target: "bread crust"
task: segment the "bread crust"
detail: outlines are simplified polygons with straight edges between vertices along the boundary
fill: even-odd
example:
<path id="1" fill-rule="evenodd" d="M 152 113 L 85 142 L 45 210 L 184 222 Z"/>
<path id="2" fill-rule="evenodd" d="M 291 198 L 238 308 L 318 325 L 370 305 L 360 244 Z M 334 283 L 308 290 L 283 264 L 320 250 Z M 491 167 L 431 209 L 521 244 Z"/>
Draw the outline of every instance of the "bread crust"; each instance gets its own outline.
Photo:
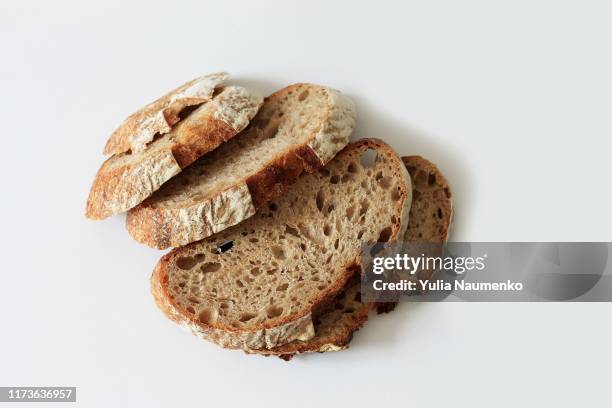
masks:
<path id="1" fill-rule="evenodd" d="M 238 184 L 187 207 L 175 208 L 163 208 L 151 206 L 147 201 L 129 211 L 126 222 L 126 227 L 131 236 L 139 242 L 158 249 L 181 246 L 202 239 L 238 223 L 251 216 L 260 208 L 292 185 L 303 172 L 312 172 L 323 166 L 330 160 L 347 144 L 355 124 L 355 111 L 353 101 L 333 89 L 325 88 L 328 94 L 330 107 L 328 114 L 320 130 L 301 145 L 295 145 Z M 266 100 L 279 99 L 301 87 L 313 87 L 309 84 L 296 84 L 285 88 L 269 96 Z M 244 197 L 245 187 L 251 199 Z"/>
<path id="2" fill-rule="evenodd" d="M 318 295 L 309 300 L 310 308 L 295 312 L 280 319 L 265 322 L 255 330 L 237 327 L 223 326 L 198 321 L 172 299 L 167 287 L 167 270 L 174 258 L 198 243 L 193 243 L 184 247 L 175 249 L 163 257 L 158 264 L 153 274 L 151 284 L 153 295 L 160 309 L 172 320 L 187 328 L 197 335 L 227 348 L 238 348 L 250 352 L 278 354 L 268 350 L 290 343 L 295 340 L 306 341 L 312 339 L 315 335 L 312 319 L 313 313 L 324 308 L 329 301 L 336 298 L 344 289 L 348 281 L 360 267 L 362 254 L 357 254 L 355 258 L 346 262 L 342 267 L 337 279 Z M 370 148 L 395 159 L 403 182 L 399 186 L 399 199 L 394 203 L 398 220 L 391 224 L 391 232 L 389 236 L 389 242 L 395 241 L 404 234 L 407 223 L 404 219 L 407 215 L 410 203 L 410 182 L 408 174 L 400 159 L 392 149 L 379 139 L 363 139 L 348 145 L 345 149 L 358 149 L 364 151 Z M 316 345 L 317 350 L 324 351 L 340 349 L 348 344 L 351 333 L 361 326 L 367 315 L 365 310 L 357 318 L 352 328 L 348 328 L 342 335 L 332 341 Z M 306 347 L 297 345 L 295 350 L 306 351 Z M 288 354 L 287 350 L 279 354 Z"/>
<path id="3" fill-rule="evenodd" d="M 171 133 L 165 136 L 171 141 L 158 140 L 151 143 L 138 162 L 128 161 L 131 153 L 123 153 L 107 159 L 98 171 L 91 188 L 86 207 L 86 216 L 91 219 L 103 219 L 115 214 L 126 211 L 136 206 L 156 191 L 167 181 L 207 152 L 211 151 L 237 134 L 256 113 L 264 100 L 258 95 L 253 94 L 241 87 L 227 87 L 210 102 L 199 107 L 172 129 Z M 230 111 L 234 113 L 234 119 L 227 119 Z M 224 110 L 223 116 L 218 114 Z"/>
<path id="4" fill-rule="evenodd" d="M 172 126 L 180 120 L 179 113 L 187 107 L 201 104 L 211 99 L 215 88 L 228 79 L 229 74 L 224 72 L 207 75 L 193 79 L 175 89 L 142 108 L 124 120 L 120 126 L 115 130 L 105 145 L 104 154 L 109 155 L 119 154 L 129 151 L 138 152 L 143 151 L 148 143 L 152 141 L 156 134 L 164 134 L 169 132 Z"/>

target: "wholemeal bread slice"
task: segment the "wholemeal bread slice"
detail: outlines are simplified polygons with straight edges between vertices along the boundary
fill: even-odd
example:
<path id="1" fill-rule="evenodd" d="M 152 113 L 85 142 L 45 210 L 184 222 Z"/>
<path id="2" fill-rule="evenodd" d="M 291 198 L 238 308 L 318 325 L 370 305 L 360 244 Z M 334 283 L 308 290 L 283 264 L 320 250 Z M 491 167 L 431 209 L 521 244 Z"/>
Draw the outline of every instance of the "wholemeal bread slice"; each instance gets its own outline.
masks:
<path id="1" fill-rule="evenodd" d="M 413 189 L 413 200 L 409 224 L 404 241 L 412 242 L 442 243 L 448 240 L 453 213 L 452 194 L 448 181 L 435 164 L 420 156 L 407 156 L 402 159 L 411 177 Z"/>
<path id="2" fill-rule="evenodd" d="M 413 200 L 410 215 L 409 225 L 404 238 L 404 243 L 443 243 L 448 241 L 453 214 L 452 195 L 448 181 L 435 164 L 420 156 L 401 157 L 411 177 L 413 192 Z M 424 269 L 412 276 L 413 281 L 426 280 L 430 279 L 435 270 Z M 377 311 L 381 313 L 393 311 L 398 302 L 377 303 Z M 416 290 L 414 294 L 422 294 Z"/>
<path id="3" fill-rule="evenodd" d="M 447 180 L 434 164 L 419 156 L 409 156 L 402 159 L 411 177 L 413 197 L 409 215 L 408 227 L 404 236 L 404 242 L 422 242 L 441 243 L 447 241 L 452 220 L 452 194 Z M 390 312 L 396 304 L 392 302 L 378 304 L 361 302 L 361 282 L 356 276 L 347 285 L 345 289 L 334 303 L 332 309 L 314 318 L 315 336 L 306 341 L 296 341 L 268 350 L 254 351 L 259 354 L 276 355 L 286 360 L 299 353 L 337 351 L 347 348 L 354 334 L 366 321 L 371 310 L 376 307 L 379 312 Z M 429 279 L 434 271 L 421 271 L 418 279 Z"/>
<path id="4" fill-rule="evenodd" d="M 311 172 L 321 167 L 346 145 L 355 124 L 355 109 L 351 100 L 333 89 L 311 84 L 296 84 L 283 89 L 268 97 L 249 127 L 236 137 L 200 159 L 178 176 L 167 183 L 151 197 L 129 212 L 126 224 L 129 232 L 137 241 L 159 249 L 179 246 L 205 238 L 238 223 L 254 214 L 256 210 L 278 195 L 297 179 L 302 172 Z"/>
<path id="5" fill-rule="evenodd" d="M 274 348 L 298 339 L 306 341 L 315 335 L 311 316 L 340 293 L 361 261 L 363 243 L 379 241 L 394 241 L 405 233 L 410 202 L 410 185 L 407 172 L 401 160 L 387 144 L 375 139 L 364 139 L 349 145 L 324 168 L 315 173 L 302 175 L 293 187 L 249 219 L 210 238 L 173 250 L 161 259 L 152 276 L 152 292 L 157 304 L 166 315 L 199 336 L 226 347 L 246 350 Z M 374 161 L 363 164 L 360 160 L 373 152 L 377 153 Z"/>
<path id="6" fill-rule="evenodd" d="M 229 75 L 223 71 L 199 77 L 182 85 L 139 110 L 125 119 L 121 125 L 115 130 L 107 142 L 103 153 L 109 155 L 118 154 L 130 151 L 137 153 L 145 150 L 147 144 L 151 142 L 156 135 L 168 133 L 173 125 L 179 121 L 181 111 L 187 107 L 201 104 L 211 100 L 215 89 L 228 79 Z"/>
<path id="7" fill-rule="evenodd" d="M 124 212 L 137 205 L 159 188 L 164 183 L 205 153 L 211 151 L 243 130 L 254 116 L 263 102 L 263 98 L 242 87 L 229 86 L 217 90 L 208 102 L 202 103 L 191 112 L 181 111 L 181 116 L 186 116 L 168 132 L 159 136 L 137 152 L 132 150 L 114 155 L 104 162 L 97 174 L 92 186 L 87 203 L 86 216 L 92 219 L 102 219 L 117 213 Z M 193 99 L 179 99 L 180 103 L 172 105 L 172 112 Z M 127 138 L 123 138 L 124 142 L 123 148 L 128 147 Z M 175 123 L 174 119 L 169 119 L 168 123 Z M 139 138 L 139 143 L 145 139 Z"/>

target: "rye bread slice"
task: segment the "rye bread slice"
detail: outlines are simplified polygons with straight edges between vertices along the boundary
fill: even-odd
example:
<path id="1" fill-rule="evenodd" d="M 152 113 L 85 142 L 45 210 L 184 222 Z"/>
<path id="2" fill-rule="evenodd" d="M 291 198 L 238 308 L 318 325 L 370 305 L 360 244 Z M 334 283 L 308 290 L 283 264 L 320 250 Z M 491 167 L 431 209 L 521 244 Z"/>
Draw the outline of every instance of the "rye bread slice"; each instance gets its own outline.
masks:
<path id="1" fill-rule="evenodd" d="M 361 262 L 362 246 L 365 242 L 386 241 L 393 242 L 405 233 L 410 201 L 410 185 L 407 172 L 401 160 L 389 146 L 377 139 L 364 139 L 351 144 L 324 168 L 317 172 L 302 175 L 292 188 L 247 220 L 212 237 L 174 250 L 161 259 L 152 276 L 152 292 L 158 306 L 170 318 L 199 336 L 225 347 L 247 350 L 274 348 L 298 339 L 305 341 L 315 336 L 312 316 L 340 293 Z M 375 161 L 362 164 L 361 159 L 373 151 L 376 156 Z"/>
<path id="2" fill-rule="evenodd" d="M 126 225 L 131 236 L 139 242 L 158 249 L 181 246 L 208 237 L 248 218 L 269 201 L 280 194 L 304 172 L 311 172 L 321 167 L 347 144 L 355 124 L 355 109 L 351 100 L 333 89 L 311 84 L 296 84 L 283 89 L 268 97 L 249 127 L 243 132 L 214 151 L 204 156 L 178 176 L 172 179 L 153 195 L 128 213 Z"/>
<path id="3" fill-rule="evenodd" d="M 447 241 L 452 220 L 452 194 L 447 180 L 434 164 L 419 156 L 409 156 L 402 159 L 411 177 L 413 197 L 409 215 L 408 227 L 404 236 L 404 242 L 426 242 L 441 243 Z M 359 278 L 353 278 L 347 285 L 343 292 L 333 304 L 333 308 L 314 318 L 315 336 L 307 341 L 295 341 L 270 350 L 256 351 L 260 354 L 275 355 L 286 360 L 291 359 L 294 355 L 309 352 L 322 352 L 347 349 L 354 332 L 361 328 L 367 319 L 370 311 L 375 307 L 380 312 L 390 312 L 396 304 L 391 302 L 375 304 L 361 302 L 361 286 Z M 429 279 L 434 271 L 423 271 L 419 275 L 419 279 Z"/>
<path id="4" fill-rule="evenodd" d="M 182 119 L 167 133 L 158 136 L 139 151 L 130 150 L 112 156 L 103 163 L 94 180 L 87 203 L 86 216 L 92 219 L 101 219 L 126 211 L 142 202 L 165 183 L 202 155 L 216 148 L 243 130 L 254 116 L 263 102 L 262 97 L 242 87 L 230 86 L 217 90 L 210 100 L 201 104 L 192 111 L 188 108 L 181 111 Z M 192 99 L 178 99 L 182 103 L 171 105 L 174 111 Z M 167 123 L 176 123 L 173 118 Z M 140 143 L 145 139 L 139 138 Z"/>
<path id="5" fill-rule="evenodd" d="M 154 140 L 154 136 L 168 133 L 171 129 L 180 119 L 180 114 L 182 110 L 190 106 L 200 105 L 211 100 L 215 89 L 228 79 L 228 73 L 222 72 L 198 77 L 182 85 L 142 108 L 125 119 L 113 133 L 105 145 L 104 155 L 113 155 L 130 151 L 137 153 L 145 150 L 147 144 Z"/>

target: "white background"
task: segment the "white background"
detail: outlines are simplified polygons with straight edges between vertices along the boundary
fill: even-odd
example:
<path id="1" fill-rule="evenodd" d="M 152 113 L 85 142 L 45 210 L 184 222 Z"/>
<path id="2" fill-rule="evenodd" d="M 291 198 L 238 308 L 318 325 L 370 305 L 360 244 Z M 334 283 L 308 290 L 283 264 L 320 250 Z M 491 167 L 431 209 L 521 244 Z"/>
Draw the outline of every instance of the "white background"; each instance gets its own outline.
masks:
<path id="1" fill-rule="evenodd" d="M 356 137 L 381 137 L 403 154 L 421 154 L 439 164 L 454 189 L 456 216 L 452 240 L 515 241 L 610 241 L 612 101 L 612 9 L 609 1 L 447 1 L 397 2 L 265 1 L 176 3 L 171 1 L 130 3 L 104 0 L 90 4 L 55 1 L 0 3 L 0 101 L 2 159 L 0 325 L 0 385 L 77 385 L 79 407 L 150 406 L 449 406 L 609 406 L 612 304 L 403 304 L 390 316 L 373 316 L 348 351 L 296 358 L 291 363 L 219 349 L 180 330 L 155 308 L 148 290 L 149 277 L 160 253 L 133 242 L 123 228 L 123 216 L 93 223 L 82 216 L 90 183 L 103 158 L 100 152 L 108 136 L 127 114 L 190 78 L 218 70 L 230 70 L 234 79 L 267 94 L 292 82 L 315 82 L 338 88 L 353 97 L 359 110 Z"/>

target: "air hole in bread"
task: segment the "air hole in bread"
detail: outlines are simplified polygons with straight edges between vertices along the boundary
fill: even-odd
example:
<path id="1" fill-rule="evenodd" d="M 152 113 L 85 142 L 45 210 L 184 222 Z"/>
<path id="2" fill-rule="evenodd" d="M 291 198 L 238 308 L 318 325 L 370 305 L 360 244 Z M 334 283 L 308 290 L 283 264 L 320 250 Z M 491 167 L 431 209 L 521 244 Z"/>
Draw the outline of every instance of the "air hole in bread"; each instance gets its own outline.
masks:
<path id="1" fill-rule="evenodd" d="M 251 320 L 257 316 L 257 314 L 249 312 L 245 312 L 240 315 L 239 320 L 240 322 L 245 323 Z"/>
<path id="2" fill-rule="evenodd" d="M 278 291 L 285 291 L 287 290 L 289 285 L 287 284 L 289 283 L 284 283 L 280 285 L 275 289 Z"/>
<path id="3" fill-rule="evenodd" d="M 355 206 L 353 205 L 349 207 L 347 207 L 346 211 L 346 215 L 349 221 L 351 220 L 355 212 Z"/>
<path id="4" fill-rule="evenodd" d="M 279 316 L 283 313 L 283 308 L 279 306 L 275 305 L 272 305 L 267 308 L 266 313 L 268 318 L 270 319 L 275 318 Z"/>
<path id="5" fill-rule="evenodd" d="M 357 234 L 357 239 L 361 239 L 363 236 L 365 232 L 366 231 L 362 230 Z"/>
<path id="6" fill-rule="evenodd" d="M 366 151 L 361 154 L 360 161 L 362 166 L 366 168 L 372 167 L 375 163 L 378 155 L 376 150 L 371 149 L 367 149 Z"/>
<path id="7" fill-rule="evenodd" d="M 189 313 L 193 315 L 194 313 L 195 315 L 195 310 L 192 306 L 188 306 L 186 309 Z"/>
<path id="8" fill-rule="evenodd" d="M 201 323 L 206 324 L 211 324 L 215 322 L 218 316 L 218 312 L 215 309 L 205 308 L 198 313 L 198 319 Z"/>
<path id="9" fill-rule="evenodd" d="M 383 189 L 387 189 L 391 187 L 392 181 L 393 179 L 390 177 L 384 177 L 379 180 L 379 184 Z"/>
<path id="10" fill-rule="evenodd" d="M 450 198 L 451 197 L 451 193 L 449 188 L 444 188 L 444 192 L 445 192 L 447 198 Z"/>
<path id="11" fill-rule="evenodd" d="M 250 272 L 252 276 L 257 276 L 261 274 L 261 271 L 259 267 L 256 267 L 252 268 Z"/>
<path id="12" fill-rule="evenodd" d="M 391 237 L 392 232 L 392 228 L 390 227 L 386 227 L 381 231 L 379 235 L 378 242 L 388 242 L 390 237 Z"/>
<path id="13" fill-rule="evenodd" d="M 209 263 L 204 263 L 200 268 L 201 271 L 205 273 L 215 272 L 217 271 L 221 268 L 221 264 L 220 263 L 212 262 L 207 262 Z"/>
<path id="14" fill-rule="evenodd" d="M 339 239 L 336 239 L 334 243 L 334 249 L 336 249 L 336 251 L 339 247 Z"/>
<path id="15" fill-rule="evenodd" d="M 357 164 L 353 162 L 349 164 L 347 168 L 347 171 L 351 173 L 357 173 L 359 168 Z"/>
<path id="16" fill-rule="evenodd" d="M 297 229 L 290 226 L 291 225 L 286 225 L 285 229 L 286 233 L 287 233 L 296 237 L 300 237 L 300 235 Z"/>
<path id="17" fill-rule="evenodd" d="M 366 213 L 369 208 L 369 203 L 366 201 L 368 200 L 362 200 L 360 210 L 359 215 L 362 216 Z"/>
<path id="18" fill-rule="evenodd" d="M 249 242 L 254 243 L 256 243 L 260 241 L 257 238 L 253 237 L 249 239 Z"/>
<path id="19" fill-rule="evenodd" d="M 317 289 L 322 291 L 323 290 L 328 286 L 323 284 L 322 285 L 318 285 L 317 288 Z"/>
<path id="20" fill-rule="evenodd" d="M 430 186 L 435 185 L 436 181 L 436 177 L 435 174 L 431 173 L 433 174 L 429 174 L 428 179 L 428 183 Z"/>
<path id="21" fill-rule="evenodd" d="M 182 257 L 177 259 L 176 264 L 177 267 L 183 270 L 189 270 L 193 268 L 196 264 L 197 263 L 195 259 L 191 257 Z"/>
<path id="22" fill-rule="evenodd" d="M 356 312 L 355 311 L 355 309 L 351 307 L 349 307 L 343 310 L 344 315 L 345 314 L 348 314 Z"/>
<path id="23" fill-rule="evenodd" d="M 324 227 L 323 232 L 325 236 L 329 236 L 331 232 L 331 228 L 330 225 L 326 224 Z"/>
<path id="24" fill-rule="evenodd" d="M 188 301 L 195 304 L 199 304 L 200 302 L 201 301 L 197 298 L 193 296 L 190 296 L 188 299 Z"/>
<path id="25" fill-rule="evenodd" d="M 320 170 L 319 168 L 319 172 L 322 176 L 326 177 L 329 177 L 330 175 L 330 174 L 329 170 L 325 168 L 321 168 Z"/>
<path id="26" fill-rule="evenodd" d="M 275 246 L 273 247 L 272 248 L 272 253 L 275 259 L 282 260 L 286 259 L 286 255 L 283 248 L 279 246 Z"/>
<path id="27" fill-rule="evenodd" d="M 244 283 L 240 280 L 239 279 L 235 281 L 236 285 L 239 287 L 244 287 Z"/>
<path id="28" fill-rule="evenodd" d="M 330 183 L 333 184 L 338 184 L 340 181 L 340 176 L 338 175 L 333 175 L 330 179 Z"/>
<path id="29" fill-rule="evenodd" d="M 272 202 L 270 204 L 269 202 L 269 207 L 270 211 L 276 211 L 278 208 L 277 204 L 276 204 Z"/>
<path id="30" fill-rule="evenodd" d="M 298 97 L 298 99 L 300 102 L 305 100 L 308 96 L 309 92 L 308 90 L 303 90 Z"/>
<path id="31" fill-rule="evenodd" d="M 377 172 L 376 177 L 375 176 L 376 181 L 378 181 L 382 179 L 383 177 L 383 173 L 384 172 L 381 171 Z"/>
<path id="32" fill-rule="evenodd" d="M 316 205 L 318 210 L 321 211 L 322 211 L 324 204 L 324 194 L 322 190 L 319 190 L 316 196 Z"/>

